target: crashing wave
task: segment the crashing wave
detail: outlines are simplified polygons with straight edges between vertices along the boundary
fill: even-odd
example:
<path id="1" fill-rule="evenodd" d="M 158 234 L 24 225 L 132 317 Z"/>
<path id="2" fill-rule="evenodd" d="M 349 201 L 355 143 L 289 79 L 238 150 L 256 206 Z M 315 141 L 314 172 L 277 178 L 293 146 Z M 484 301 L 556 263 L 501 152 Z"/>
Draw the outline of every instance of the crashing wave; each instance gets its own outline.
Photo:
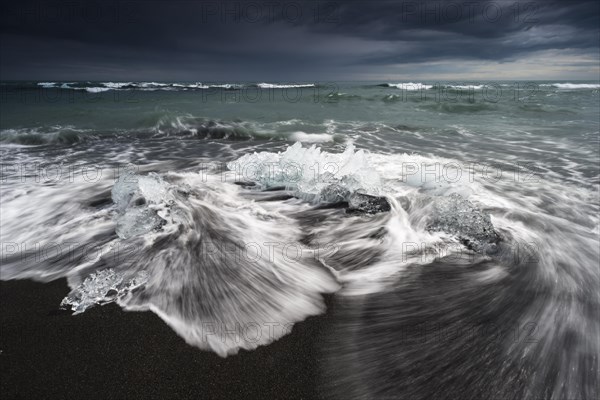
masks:
<path id="1" fill-rule="evenodd" d="M 471 84 L 469 85 L 446 85 L 446 87 L 450 89 L 461 90 L 480 90 L 484 89 L 487 85 L 481 85 Z"/>
<path id="2" fill-rule="evenodd" d="M 225 83 L 203 84 L 199 82 L 189 83 L 182 82 L 178 83 L 144 82 L 89 82 L 85 83 L 75 82 L 67 82 L 63 83 L 51 82 L 38 82 L 37 85 L 47 89 L 55 88 L 77 90 L 83 90 L 94 93 L 112 90 L 132 90 L 151 91 L 160 90 L 164 91 L 179 90 L 211 89 L 236 90 L 252 87 L 263 89 L 310 88 L 317 86 L 314 84 L 279 84 L 267 83 L 247 84 Z"/>
<path id="3" fill-rule="evenodd" d="M 551 84 L 543 84 L 539 86 L 550 86 L 555 87 L 559 89 L 598 89 L 600 88 L 600 84 L 578 83 L 555 83 Z"/>
<path id="4" fill-rule="evenodd" d="M 306 88 L 315 87 L 315 84 L 281 84 L 263 83 L 259 83 L 256 85 L 258 88 L 265 89 L 277 89 L 296 88 Z"/>
<path id="5" fill-rule="evenodd" d="M 161 118 L 154 128 L 155 133 L 161 135 L 187 136 L 210 139 L 219 139 L 242 140 L 256 138 L 263 136 L 268 137 L 267 132 L 263 133 L 259 132 L 251 123 L 245 122 L 239 122 L 211 120 L 189 116 L 180 116 L 172 118 Z"/>
<path id="6" fill-rule="evenodd" d="M 302 131 L 298 131 L 291 134 L 291 139 L 295 141 L 302 142 L 317 143 L 330 142 L 334 141 L 334 136 L 330 134 L 326 133 L 307 133 Z"/>
<path id="7" fill-rule="evenodd" d="M 83 129 L 78 129 L 71 126 L 54 126 L 45 128 L 33 128 L 5 129 L 0 131 L 0 143 L 12 143 L 27 146 L 34 146 L 48 144 L 56 144 L 71 145 L 89 139 L 95 138 L 95 136 L 87 130 Z"/>
<path id="8" fill-rule="evenodd" d="M 409 91 L 428 90 L 434 87 L 432 86 L 434 85 L 429 85 L 421 83 L 416 83 L 411 82 L 407 83 L 387 83 L 378 85 L 378 86 L 394 88 Z"/>
<path id="9" fill-rule="evenodd" d="M 103 82 L 102 84 L 107 88 L 118 89 L 134 85 L 134 83 L 132 82 Z"/>
<path id="10" fill-rule="evenodd" d="M 111 88 L 101 87 L 89 87 L 84 89 L 87 90 L 85 91 L 92 93 L 98 93 L 107 91 L 111 90 Z"/>
<path id="11" fill-rule="evenodd" d="M 292 246 L 299 249 L 301 232 L 292 219 L 260 210 L 238 194 L 237 185 L 224 185 L 219 176 L 200 173 L 170 173 L 162 176 L 155 174 L 122 176 L 112 189 L 117 235 L 112 247 L 132 250 L 125 254 L 112 252 L 100 259 L 94 269 L 113 269 L 116 276 L 107 272 L 100 281 L 95 274 L 85 283 L 87 292 L 94 293 L 85 304 L 114 299 L 105 289 L 118 281 L 121 274 L 127 277 L 144 271 L 147 275 L 144 285 L 116 298 L 117 303 L 128 310 L 151 310 L 157 314 L 190 344 L 224 356 L 237 353 L 238 349 L 251 349 L 268 344 L 290 332 L 293 324 L 325 310 L 321 293 L 330 293 L 339 289 L 336 279 L 320 264 L 317 252 L 312 249 L 301 250 L 295 255 L 282 249 Z M 72 288 L 80 285 L 76 278 L 70 278 Z"/>
<path id="12" fill-rule="evenodd" d="M 207 86 L 210 88 L 228 89 L 240 89 L 244 88 L 244 85 L 238 84 L 212 84 Z"/>

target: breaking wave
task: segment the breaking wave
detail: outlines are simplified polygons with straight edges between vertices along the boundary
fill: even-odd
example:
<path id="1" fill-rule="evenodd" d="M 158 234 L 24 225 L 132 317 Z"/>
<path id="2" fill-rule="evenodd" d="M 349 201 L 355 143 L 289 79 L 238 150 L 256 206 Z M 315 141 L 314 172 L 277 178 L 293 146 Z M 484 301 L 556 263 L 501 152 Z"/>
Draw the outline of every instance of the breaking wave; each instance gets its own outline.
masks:
<path id="1" fill-rule="evenodd" d="M 159 90 L 164 91 L 179 91 L 208 89 L 239 90 L 247 88 L 272 89 L 303 88 L 312 88 L 317 86 L 312 83 L 300 84 L 302 83 L 248 83 L 244 84 L 240 83 L 218 83 L 214 84 L 197 82 L 189 83 L 185 83 L 135 82 L 38 82 L 37 86 L 47 89 L 60 89 L 83 90 L 93 93 L 97 93 L 112 90 L 130 90 L 153 91 Z"/>
<path id="2" fill-rule="evenodd" d="M 307 125 L 295 120 L 288 120 L 265 123 L 238 120 L 230 121 L 209 119 L 190 115 L 173 115 L 168 113 L 153 117 L 146 121 L 139 122 L 139 127 L 126 129 L 119 128 L 94 129 L 85 127 L 67 126 L 57 126 L 5 129 L 0 131 L 0 143 L 26 146 L 57 145 L 69 146 L 84 142 L 117 139 L 144 139 L 153 138 L 196 139 L 234 141 L 261 140 L 292 141 L 311 143 L 319 143 L 334 142 L 341 138 L 335 134 L 327 132 L 327 126 L 322 124 Z M 308 132 L 301 129 L 311 128 L 313 130 Z"/>
<path id="3" fill-rule="evenodd" d="M 86 140 L 97 137 L 89 130 L 78 129 L 74 127 L 66 127 L 56 126 L 47 128 L 33 128 L 11 129 L 7 129 L 0 131 L 0 143 L 10 143 L 27 146 L 37 146 L 52 143 L 66 145 L 71 145 Z"/>
<path id="4" fill-rule="evenodd" d="M 386 87 L 400 89 L 407 91 L 411 91 L 426 90 L 433 88 L 433 85 L 430 85 L 422 83 L 416 83 L 410 82 L 408 83 L 389 83 L 379 84 L 378 86 L 382 87 Z"/>
<path id="5" fill-rule="evenodd" d="M 275 89 L 296 88 L 304 88 L 315 87 L 315 84 L 282 84 L 262 83 L 258 83 L 256 86 L 263 89 Z"/>
<path id="6" fill-rule="evenodd" d="M 559 89 L 600 89 L 600 84 L 596 84 L 570 83 L 555 83 L 551 84 L 543 84 L 539 86 L 550 86 L 555 87 Z"/>

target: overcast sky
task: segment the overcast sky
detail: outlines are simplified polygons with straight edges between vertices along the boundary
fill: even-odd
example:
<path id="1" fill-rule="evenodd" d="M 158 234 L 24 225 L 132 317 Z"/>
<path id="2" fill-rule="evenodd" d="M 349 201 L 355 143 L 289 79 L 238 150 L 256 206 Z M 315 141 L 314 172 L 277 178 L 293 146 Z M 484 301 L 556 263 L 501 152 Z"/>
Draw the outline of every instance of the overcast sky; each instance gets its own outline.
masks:
<path id="1" fill-rule="evenodd" d="M 11 2 L 2 1 L 0 79 L 64 80 L 259 81 L 396 80 L 434 79 L 443 80 L 544 79 L 599 80 L 600 2 L 594 1 L 389 1 L 385 0 L 317 1 L 203 1 L 185 0 L 165 1 L 24 0 Z"/>

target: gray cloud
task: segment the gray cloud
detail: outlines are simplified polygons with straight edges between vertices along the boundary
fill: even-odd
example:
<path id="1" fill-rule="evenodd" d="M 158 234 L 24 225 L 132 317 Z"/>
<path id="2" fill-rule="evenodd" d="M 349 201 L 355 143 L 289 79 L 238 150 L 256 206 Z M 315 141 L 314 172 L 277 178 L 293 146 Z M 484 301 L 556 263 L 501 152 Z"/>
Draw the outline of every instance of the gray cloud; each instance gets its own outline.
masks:
<path id="1" fill-rule="evenodd" d="M 560 51 L 572 56 L 574 64 L 584 72 L 597 70 L 599 39 L 599 3 L 595 1 L 386 1 L 262 1 L 161 1 L 153 0 L 125 1 L 2 1 L 0 64 L 2 79 L 249 80 L 315 80 L 372 77 L 371 71 L 408 71 L 397 66 L 423 66 L 430 62 L 459 63 L 463 62 L 502 63 L 517 62 L 547 51 Z"/>

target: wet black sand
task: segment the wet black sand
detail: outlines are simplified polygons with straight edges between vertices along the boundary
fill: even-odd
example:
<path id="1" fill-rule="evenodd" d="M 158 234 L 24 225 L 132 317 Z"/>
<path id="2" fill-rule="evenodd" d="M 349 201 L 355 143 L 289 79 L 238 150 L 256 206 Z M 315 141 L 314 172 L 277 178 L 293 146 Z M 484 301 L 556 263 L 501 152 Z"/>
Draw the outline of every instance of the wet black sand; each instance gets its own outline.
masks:
<path id="1" fill-rule="evenodd" d="M 0 349 L 1 370 L 0 391 L 2 399 L 149 399 L 185 398 L 194 399 L 245 399 L 266 398 L 270 399 L 325 398 L 319 390 L 319 343 L 327 326 L 328 315 L 313 317 L 295 326 L 291 334 L 270 345 L 251 352 L 244 351 L 224 359 L 212 353 L 199 350 L 188 345 L 157 316 L 150 312 L 124 312 L 115 304 L 95 307 L 76 317 L 58 309 L 58 304 L 68 292 L 66 281 L 61 280 L 45 284 L 23 280 L 0 282 L 0 318 L 1 322 Z"/>

